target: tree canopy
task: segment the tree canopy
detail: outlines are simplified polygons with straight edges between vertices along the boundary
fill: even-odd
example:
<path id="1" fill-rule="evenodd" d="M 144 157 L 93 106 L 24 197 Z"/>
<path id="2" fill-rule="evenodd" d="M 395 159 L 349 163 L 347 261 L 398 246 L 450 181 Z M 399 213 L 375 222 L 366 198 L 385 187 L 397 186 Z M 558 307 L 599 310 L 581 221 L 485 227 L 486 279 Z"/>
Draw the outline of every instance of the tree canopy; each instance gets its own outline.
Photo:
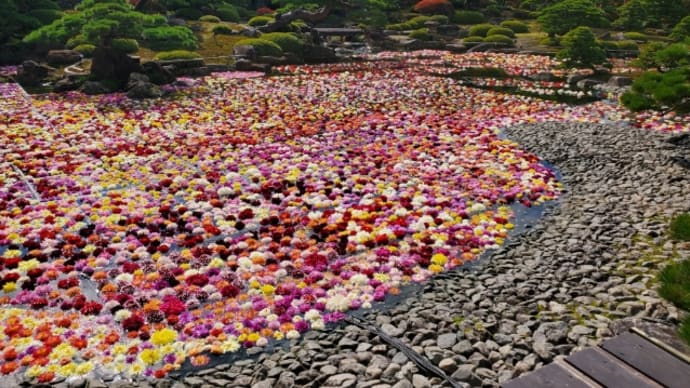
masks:
<path id="1" fill-rule="evenodd" d="M 538 20 L 541 25 L 543 30 L 551 36 L 562 35 L 578 26 L 599 27 L 607 26 L 609 23 L 605 16 L 604 12 L 599 8 L 590 0 L 565 0 L 542 10 L 539 15 Z"/>
<path id="2" fill-rule="evenodd" d="M 570 67 L 585 68 L 594 68 L 595 65 L 600 65 L 607 62 L 607 58 L 603 49 L 599 44 L 590 28 L 581 26 L 570 31 L 562 38 L 561 42 L 564 48 L 558 53 L 558 57 L 563 60 L 566 65 Z"/>

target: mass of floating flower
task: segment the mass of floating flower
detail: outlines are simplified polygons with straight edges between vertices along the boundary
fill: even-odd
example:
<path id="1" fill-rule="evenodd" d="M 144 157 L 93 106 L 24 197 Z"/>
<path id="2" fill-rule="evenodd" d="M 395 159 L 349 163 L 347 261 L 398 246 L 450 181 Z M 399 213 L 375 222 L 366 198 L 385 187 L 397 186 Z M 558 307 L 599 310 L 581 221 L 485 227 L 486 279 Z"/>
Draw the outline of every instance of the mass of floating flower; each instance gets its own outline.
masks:
<path id="1" fill-rule="evenodd" d="M 548 101 L 466 87 L 452 79 L 431 75 L 491 63 L 523 77 L 551 69 L 557 64 L 547 57 L 489 54 L 456 55 L 439 52 L 415 54 L 385 53 L 357 63 L 281 68 L 282 76 L 266 78 L 252 73 L 224 73 L 198 80 L 187 80 L 166 99 L 142 102 L 130 100 L 121 94 L 93 97 L 75 93 L 28 97 L 14 84 L 0 84 L 0 155 L 0 374 L 22 373 L 41 382 L 94 373 L 163 377 L 189 360 L 194 366 L 208 363 L 209 355 L 228 353 L 317 330 L 343 318 L 346 311 L 370 307 L 410 282 L 418 282 L 477 258 L 484 250 L 501 245 L 512 227 L 511 204 L 520 202 L 528 206 L 557 198 L 561 189 L 552 172 L 539 163 L 538 158 L 499 136 L 501 127 L 530 122 L 622 120 L 623 109 L 601 102 L 575 107 Z M 664 121 L 649 114 L 641 124 Z M 688 130 L 674 126 L 663 130 Z"/>

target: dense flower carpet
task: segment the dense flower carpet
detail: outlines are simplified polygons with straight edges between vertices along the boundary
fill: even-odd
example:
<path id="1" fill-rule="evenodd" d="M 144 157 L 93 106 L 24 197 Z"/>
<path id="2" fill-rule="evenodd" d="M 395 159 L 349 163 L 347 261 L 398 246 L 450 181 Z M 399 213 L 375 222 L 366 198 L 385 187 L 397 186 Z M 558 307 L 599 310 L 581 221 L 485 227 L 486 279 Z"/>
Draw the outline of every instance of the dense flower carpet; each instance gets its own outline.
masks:
<path id="1" fill-rule="evenodd" d="M 410 54 L 383 53 L 358 63 L 279 68 L 281 76 L 267 78 L 248 73 L 224 73 L 192 81 L 161 101 L 134 101 L 121 94 L 93 97 L 78 94 L 27 96 L 15 84 L 0 84 L 0 349 L 0 373 L 22 373 L 40 382 L 92 373 L 163 377 L 189 360 L 195 367 L 206 364 L 211 356 L 297 337 L 306 331 L 323 329 L 351 310 L 370 307 L 410 282 L 418 282 L 477 258 L 485 250 L 502 244 L 514 222 L 510 205 L 520 203 L 529 206 L 557 198 L 562 186 L 537 157 L 499 136 L 502 127 L 525 122 L 621 120 L 625 112 L 613 104 L 600 102 L 575 107 L 548 101 L 469 88 L 439 74 L 490 64 L 522 77 L 553 69 L 557 64 L 547 57 L 491 54 L 453 55 L 439 51 Z M 649 115 L 641 124 L 678 131 L 675 121 Z M 530 84 L 525 87 L 547 90 L 563 87 L 556 83 Z"/>

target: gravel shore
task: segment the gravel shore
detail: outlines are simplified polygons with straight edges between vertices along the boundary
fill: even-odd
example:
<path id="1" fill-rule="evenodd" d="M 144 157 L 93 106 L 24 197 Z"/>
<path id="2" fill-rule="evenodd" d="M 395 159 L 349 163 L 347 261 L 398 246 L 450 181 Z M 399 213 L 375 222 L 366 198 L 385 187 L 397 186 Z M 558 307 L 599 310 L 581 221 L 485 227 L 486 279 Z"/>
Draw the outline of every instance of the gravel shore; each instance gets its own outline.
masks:
<path id="1" fill-rule="evenodd" d="M 664 236 L 669 217 L 690 207 L 690 171 L 673 161 L 690 153 L 690 149 L 668 143 L 670 136 L 618 125 L 599 125 L 572 123 L 546 123 L 512 128 L 506 131 L 507 137 L 560 168 L 567 189 L 558 206 L 553 208 L 532 228 L 495 253 L 481 265 L 441 275 L 425 285 L 415 297 L 408 298 L 389 310 L 364 314 L 367 320 L 414 349 L 462 385 L 473 386 L 494 386 L 613 335 L 622 319 L 643 318 L 666 324 L 675 324 L 679 318 L 679 311 L 657 296 L 654 281 L 657 271 L 666 261 L 690 255 L 690 246 L 671 243 Z M 138 386 L 175 387 L 208 387 L 212 386 L 274 388 L 297 387 L 421 387 L 444 386 L 440 378 L 423 372 L 401 352 L 368 331 L 353 325 L 344 324 L 329 332 L 311 332 L 287 348 L 259 354 L 254 358 L 216 366 L 181 378 L 139 383 Z M 131 382 L 81 382 L 67 384 L 88 383 L 92 386 L 133 386 Z"/>

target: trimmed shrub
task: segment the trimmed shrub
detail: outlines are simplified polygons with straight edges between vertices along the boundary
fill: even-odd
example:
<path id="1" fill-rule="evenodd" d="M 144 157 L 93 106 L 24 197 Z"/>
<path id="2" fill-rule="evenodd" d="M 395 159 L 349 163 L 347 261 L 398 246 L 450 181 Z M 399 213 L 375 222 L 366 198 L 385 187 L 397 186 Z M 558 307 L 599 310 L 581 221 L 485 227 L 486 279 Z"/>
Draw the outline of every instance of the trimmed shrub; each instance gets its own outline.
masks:
<path id="1" fill-rule="evenodd" d="M 510 28 L 498 27 L 494 27 L 489 30 L 486 35 L 488 36 L 497 35 L 504 35 L 512 38 L 515 36 L 513 30 L 509 29 Z"/>
<path id="2" fill-rule="evenodd" d="M 129 54 L 137 52 L 139 50 L 139 46 L 138 42 L 134 39 L 120 38 L 116 38 L 118 39 L 113 39 L 111 44 L 112 48 L 120 52 Z"/>
<path id="3" fill-rule="evenodd" d="M 85 35 L 79 34 L 69 39 L 65 45 L 66 48 L 71 49 L 72 49 L 80 45 L 87 44 L 93 44 L 93 42 L 88 41 L 88 40 Z"/>
<path id="4" fill-rule="evenodd" d="M 171 51 L 166 51 L 157 53 L 154 59 L 157 60 L 167 60 L 188 59 L 192 59 L 201 58 L 201 55 L 195 52 L 184 50 L 175 50 Z"/>
<path id="5" fill-rule="evenodd" d="M 189 50 L 193 50 L 197 48 L 197 39 L 193 32 L 188 28 L 183 26 L 160 26 L 162 27 L 149 28 L 145 29 L 142 34 L 147 46 L 156 51 Z"/>
<path id="6" fill-rule="evenodd" d="M 432 18 L 428 16 L 416 16 L 402 23 L 392 24 L 385 27 L 388 29 L 401 31 L 408 30 L 415 30 L 424 27 L 425 22 L 432 20 Z"/>
<path id="7" fill-rule="evenodd" d="M 282 52 L 287 52 L 302 55 L 303 53 L 304 42 L 292 33 L 276 32 L 272 33 L 266 33 L 261 35 L 260 38 L 276 44 L 281 48 Z"/>
<path id="8" fill-rule="evenodd" d="M 601 40 L 603 41 L 598 41 L 601 46 L 605 49 L 610 50 L 618 50 L 619 48 L 618 42 L 606 40 L 606 41 Z"/>
<path id="9" fill-rule="evenodd" d="M 211 23 L 218 23 L 221 21 L 219 17 L 214 15 L 205 15 L 200 18 L 199 17 L 199 21 Z"/>
<path id="10" fill-rule="evenodd" d="M 671 221 L 670 226 L 670 234 L 672 239 L 680 241 L 690 241 L 690 213 L 684 213 L 677 216 Z"/>
<path id="11" fill-rule="evenodd" d="M 499 43 L 504 44 L 513 45 L 513 40 L 509 37 L 504 35 L 498 34 L 494 35 L 488 36 L 484 38 L 484 42 L 489 43 Z"/>
<path id="12" fill-rule="evenodd" d="M 528 25 L 518 20 L 507 20 L 500 23 L 500 26 L 506 28 L 510 29 L 515 33 L 525 33 L 529 32 L 529 28 Z"/>
<path id="13" fill-rule="evenodd" d="M 631 40 L 623 40 L 617 42 L 618 49 L 623 50 L 637 51 L 638 49 L 638 45 L 635 41 Z"/>
<path id="14" fill-rule="evenodd" d="M 269 56 L 278 57 L 282 56 L 282 49 L 275 43 L 264 39 L 258 38 L 251 38 L 247 39 L 244 39 L 237 42 L 236 45 L 248 45 L 254 47 L 258 56 Z"/>
<path id="15" fill-rule="evenodd" d="M 96 48 L 96 46 L 92 44 L 81 44 L 77 46 L 72 49 L 82 54 L 83 56 L 87 58 L 91 57 Z"/>
<path id="16" fill-rule="evenodd" d="M 646 34 L 632 31 L 633 32 L 626 32 L 623 34 L 626 39 L 638 42 L 647 42 L 648 38 Z"/>
<path id="17" fill-rule="evenodd" d="M 451 2 L 447 0 L 422 0 L 416 4 L 413 9 L 416 13 L 417 12 L 424 14 L 433 15 L 435 14 L 452 15 L 454 10 L 453 6 Z"/>
<path id="18" fill-rule="evenodd" d="M 273 22 L 274 18 L 269 16 L 257 16 L 250 18 L 247 24 L 252 27 L 263 26 Z"/>
<path id="19" fill-rule="evenodd" d="M 212 33 L 215 35 L 231 35 L 234 33 L 232 29 L 231 28 L 224 25 L 213 26 Z"/>
<path id="20" fill-rule="evenodd" d="M 443 24 L 448 24 L 449 22 L 449 17 L 445 15 L 433 15 L 428 19 L 431 21 L 438 22 L 436 23 Z"/>
<path id="21" fill-rule="evenodd" d="M 496 26 L 491 24 L 485 24 L 479 24 L 471 27 L 468 32 L 470 36 L 477 36 L 486 37 L 488 31 L 498 26 Z"/>
<path id="22" fill-rule="evenodd" d="M 205 16 L 203 12 L 195 8 L 181 8 L 175 11 L 175 16 L 176 16 L 183 19 L 190 20 L 197 20 L 203 16 Z"/>
<path id="23" fill-rule="evenodd" d="M 663 268 L 659 274 L 659 279 L 660 283 L 659 292 L 660 296 L 670 301 L 675 305 L 686 310 L 690 310 L 690 260 L 684 260 L 680 262 L 670 264 Z"/>
<path id="24" fill-rule="evenodd" d="M 428 41 L 432 40 L 432 37 L 430 33 L 428 28 L 423 28 L 412 31 L 409 35 L 410 38 L 424 41 Z"/>
<path id="25" fill-rule="evenodd" d="M 487 21 L 486 17 L 481 13 L 477 11 L 472 11 L 460 10 L 455 12 L 452 18 L 452 21 L 457 24 L 468 25 L 472 25 L 484 23 Z"/>
<path id="26" fill-rule="evenodd" d="M 222 5 L 216 9 L 215 13 L 220 20 L 230 22 L 237 22 L 241 20 L 241 16 L 237 8 L 229 5 Z"/>
<path id="27" fill-rule="evenodd" d="M 473 44 L 482 43 L 484 42 L 484 38 L 479 36 L 470 36 L 463 39 L 463 43 L 469 43 Z"/>

